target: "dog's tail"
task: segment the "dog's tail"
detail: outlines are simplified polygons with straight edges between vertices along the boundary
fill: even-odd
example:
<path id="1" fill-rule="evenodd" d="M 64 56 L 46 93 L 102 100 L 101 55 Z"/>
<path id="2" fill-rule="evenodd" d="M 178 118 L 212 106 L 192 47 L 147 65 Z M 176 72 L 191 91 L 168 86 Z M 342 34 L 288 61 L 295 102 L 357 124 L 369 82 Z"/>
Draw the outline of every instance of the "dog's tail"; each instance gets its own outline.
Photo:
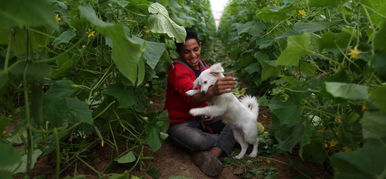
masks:
<path id="1" fill-rule="evenodd" d="M 242 104 L 252 111 L 253 114 L 256 114 L 256 119 L 259 111 L 259 103 L 258 105 L 256 97 L 247 95 L 243 97 L 242 97 L 240 101 L 241 101 Z"/>

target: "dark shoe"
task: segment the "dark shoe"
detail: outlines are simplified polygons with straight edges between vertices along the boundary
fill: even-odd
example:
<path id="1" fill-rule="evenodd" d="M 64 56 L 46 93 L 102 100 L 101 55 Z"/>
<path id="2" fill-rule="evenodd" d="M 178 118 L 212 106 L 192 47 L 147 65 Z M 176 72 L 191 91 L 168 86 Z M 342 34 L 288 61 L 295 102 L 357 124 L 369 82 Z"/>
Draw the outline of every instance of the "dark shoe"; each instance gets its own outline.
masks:
<path id="1" fill-rule="evenodd" d="M 220 175 L 223 169 L 223 166 L 220 160 L 215 156 L 206 151 L 204 152 L 197 152 L 192 154 L 192 160 L 195 165 L 200 168 L 200 170 L 208 176 L 212 177 L 216 177 Z"/>

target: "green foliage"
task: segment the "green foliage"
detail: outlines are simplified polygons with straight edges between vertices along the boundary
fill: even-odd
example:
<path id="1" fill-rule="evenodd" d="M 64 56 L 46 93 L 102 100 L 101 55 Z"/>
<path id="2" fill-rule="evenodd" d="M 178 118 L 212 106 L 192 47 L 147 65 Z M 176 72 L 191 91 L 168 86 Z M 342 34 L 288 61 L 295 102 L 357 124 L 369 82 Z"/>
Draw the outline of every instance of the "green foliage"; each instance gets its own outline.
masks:
<path id="1" fill-rule="evenodd" d="M 120 157 L 114 160 L 117 161 L 119 163 L 130 163 L 135 161 L 136 159 L 136 158 L 133 152 L 131 151 L 127 153 Z"/>
<path id="2" fill-rule="evenodd" d="M 298 36 L 292 36 L 288 37 L 288 41 L 287 48 L 282 52 L 278 58 L 277 63 L 277 65 L 296 66 L 299 64 L 299 61 L 302 56 L 310 54 L 311 51 L 310 46 L 310 35 L 306 33 L 305 34 Z"/>
<path id="3" fill-rule="evenodd" d="M 384 178 L 386 175 L 386 170 L 384 166 L 386 165 L 386 159 L 385 161 L 386 156 L 384 152 L 386 148 L 384 141 L 373 139 L 368 139 L 362 148 L 352 152 L 340 153 L 335 154 L 332 159 L 332 163 L 336 168 L 336 172 L 335 177 L 338 178 Z"/>
<path id="4" fill-rule="evenodd" d="M 214 21 L 209 8 L 209 1 L 194 2 L 186 0 L 175 1 L 161 0 L 157 2 L 145 0 L 125 1 L 116 0 L 83 2 L 71 0 L 60 0 L 48 1 L 44 0 L 30 1 L 20 0 L 16 1 L 0 1 L 0 98 L 1 102 L 0 107 L 0 140 L 16 144 L 25 154 L 21 157 L 13 157 L 19 153 L 9 152 L 9 158 L 0 159 L 6 164 L 0 168 L 0 178 L 10 177 L 15 171 L 28 173 L 40 155 L 56 151 L 57 178 L 61 175 L 59 167 L 70 166 L 65 170 L 76 170 L 77 162 L 88 163 L 93 157 L 89 151 L 97 150 L 98 146 L 113 148 L 118 163 L 130 163 L 131 168 L 122 174 L 105 174 L 111 167 L 102 172 L 87 164 L 99 177 L 128 178 L 131 170 L 143 164 L 144 148 L 148 147 L 153 151 L 158 150 L 166 138 L 169 123 L 167 112 L 160 107 L 154 109 L 154 105 L 162 106 L 165 91 L 167 70 L 173 56 L 175 41 L 184 41 L 186 32 L 182 26 L 193 26 L 197 28 L 205 41 L 209 41 L 210 33 L 214 33 Z M 21 164 L 17 169 L 4 171 L 3 167 L 11 166 L 17 162 Z M 11 144 L 4 147 L 12 149 Z"/>
<path id="5" fill-rule="evenodd" d="M 270 131 L 276 140 L 278 149 L 288 152 L 297 152 L 302 159 L 311 159 L 319 163 L 330 163 L 336 169 L 336 178 L 350 178 L 358 176 L 365 178 L 384 178 L 384 169 L 371 168 L 371 164 L 361 165 L 362 160 L 370 161 L 373 156 L 382 156 L 381 152 L 384 142 L 384 133 L 385 105 L 386 97 L 384 96 L 385 68 L 385 12 L 386 3 L 382 1 L 361 0 L 357 1 L 333 1 L 329 0 L 291 1 L 276 0 L 262 1 L 233 0 L 226 9 L 220 23 L 219 34 L 226 44 L 232 60 L 228 66 L 242 79 L 249 85 L 249 93 L 260 95 L 269 100 L 267 105 L 272 113 L 272 127 Z M 384 166 L 385 159 L 377 158 L 377 166 Z"/>
<path id="6" fill-rule="evenodd" d="M 166 33 L 169 37 L 173 37 L 176 38 L 176 42 L 178 43 L 182 43 L 185 41 L 186 33 L 184 27 L 177 25 L 174 21 L 169 18 L 168 12 L 161 4 L 157 3 L 153 3 L 149 8 L 149 12 L 153 14 L 149 18 L 149 19 L 151 26 L 150 30 L 155 33 Z"/>
<path id="7" fill-rule="evenodd" d="M 5 0 L 1 0 L 0 2 L 2 5 L 0 9 L 0 14 L 2 14 L 0 18 L 0 22 L 1 26 L 9 27 L 13 27 L 18 26 L 16 27 L 31 26 L 48 26 L 52 28 L 57 29 L 59 25 L 56 24 L 54 19 L 52 7 L 49 2 L 50 1 L 44 0 L 38 0 L 33 2 L 26 0 L 19 0 L 8 2 Z"/>

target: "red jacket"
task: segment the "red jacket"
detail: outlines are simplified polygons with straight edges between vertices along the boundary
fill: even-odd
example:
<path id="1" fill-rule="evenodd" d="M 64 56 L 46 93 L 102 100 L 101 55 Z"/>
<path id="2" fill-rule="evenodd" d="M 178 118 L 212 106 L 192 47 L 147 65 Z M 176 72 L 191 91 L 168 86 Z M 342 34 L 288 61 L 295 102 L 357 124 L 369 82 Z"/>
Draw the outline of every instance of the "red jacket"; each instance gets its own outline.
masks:
<path id="1" fill-rule="evenodd" d="M 203 107 L 207 105 L 206 103 L 199 105 L 194 102 L 193 101 L 191 96 L 186 96 L 185 92 L 192 89 L 194 80 L 196 79 L 194 71 L 185 63 L 175 59 L 169 70 L 167 81 L 168 81 L 166 98 L 165 105 L 165 110 L 167 108 L 170 121 L 170 123 L 179 123 L 187 121 L 194 118 L 189 113 L 189 109 L 197 107 Z M 200 66 L 200 70 L 202 71 L 210 67 L 201 59 L 202 64 L 198 66 Z"/>

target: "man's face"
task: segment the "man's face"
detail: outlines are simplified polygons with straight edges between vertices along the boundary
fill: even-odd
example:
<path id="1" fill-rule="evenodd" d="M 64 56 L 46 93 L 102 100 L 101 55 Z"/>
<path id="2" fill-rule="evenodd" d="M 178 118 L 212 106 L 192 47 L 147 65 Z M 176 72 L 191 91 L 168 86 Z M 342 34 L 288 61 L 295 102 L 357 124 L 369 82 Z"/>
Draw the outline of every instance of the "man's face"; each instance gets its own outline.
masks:
<path id="1" fill-rule="evenodd" d="M 201 54 L 201 49 L 200 45 L 197 41 L 196 39 L 189 39 L 187 40 L 186 40 L 182 49 L 178 52 L 180 56 L 184 61 L 194 69 L 198 70 L 199 69 L 199 65 L 198 65 L 200 58 L 201 60 L 200 52 Z"/>

